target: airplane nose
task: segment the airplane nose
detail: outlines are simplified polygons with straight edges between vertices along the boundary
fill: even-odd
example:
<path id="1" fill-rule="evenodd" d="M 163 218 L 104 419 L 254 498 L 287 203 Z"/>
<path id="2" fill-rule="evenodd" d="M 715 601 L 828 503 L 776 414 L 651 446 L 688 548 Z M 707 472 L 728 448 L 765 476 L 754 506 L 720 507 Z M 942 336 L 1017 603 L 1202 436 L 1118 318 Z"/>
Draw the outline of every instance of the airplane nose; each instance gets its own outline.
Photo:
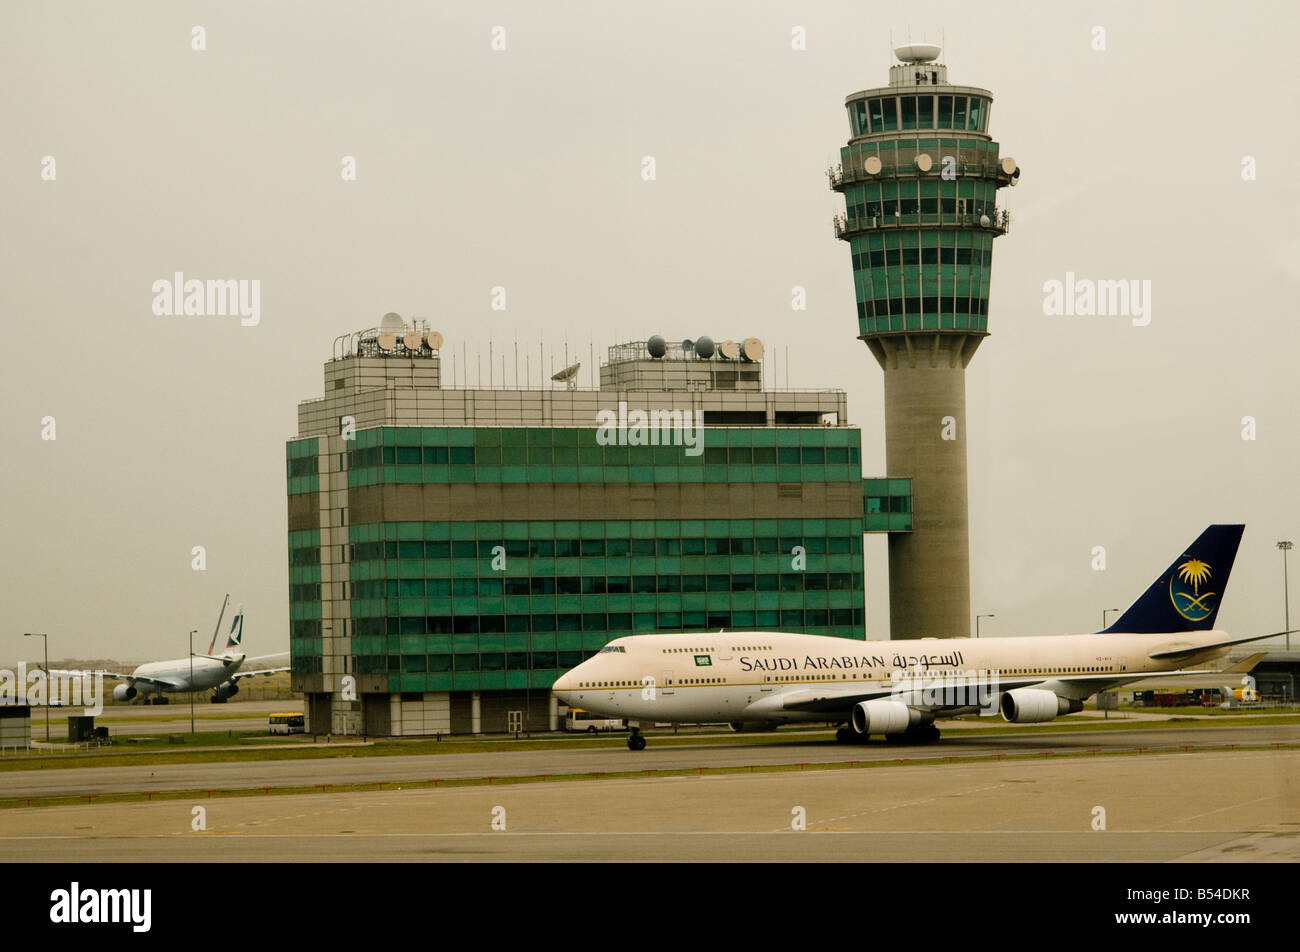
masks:
<path id="1" fill-rule="evenodd" d="M 572 672 L 567 672 L 555 681 L 552 689 L 554 693 L 558 694 L 570 691 L 575 687 L 576 680 Z"/>

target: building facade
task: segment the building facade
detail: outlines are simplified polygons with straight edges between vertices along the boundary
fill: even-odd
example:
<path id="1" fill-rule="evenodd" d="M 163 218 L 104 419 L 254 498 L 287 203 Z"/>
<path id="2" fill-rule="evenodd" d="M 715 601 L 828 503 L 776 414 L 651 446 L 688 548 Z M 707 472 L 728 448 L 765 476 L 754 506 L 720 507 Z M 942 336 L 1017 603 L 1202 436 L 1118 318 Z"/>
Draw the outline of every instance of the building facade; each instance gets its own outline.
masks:
<path id="1" fill-rule="evenodd" d="M 785 392 L 763 390 L 761 359 L 745 359 L 729 341 L 708 356 L 678 347 L 652 358 L 644 341 L 612 348 L 598 389 L 450 389 L 442 386 L 440 337 L 387 316 L 383 326 L 336 340 L 335 358 L 324 366 L 325 396 L 299 405 L 299 435 L 287 444 L 292 682 L 306 697 L 310 729 L 317 733 L 395 735 L 555 729 L 560 714 L 548 690 L 557 677 L 621 634 L 733 628 L 794 631 L 862 638 L 866 611 L 861 542 L 868 518 L 876 531 L 907 531 L 911 516 L 906 480 L 862 481 L 859 431 L 849 425 L 843 391 Z"/>

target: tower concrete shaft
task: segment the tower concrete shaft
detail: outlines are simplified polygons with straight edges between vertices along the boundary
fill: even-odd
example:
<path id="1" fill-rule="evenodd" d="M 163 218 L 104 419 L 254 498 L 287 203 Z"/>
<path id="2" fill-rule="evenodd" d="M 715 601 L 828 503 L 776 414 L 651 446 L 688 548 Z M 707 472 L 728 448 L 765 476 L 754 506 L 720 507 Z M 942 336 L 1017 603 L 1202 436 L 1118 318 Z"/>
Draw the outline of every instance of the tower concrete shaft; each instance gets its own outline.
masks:
<path id="1" fill-rule="evenodd" d="M 846 98 L 852 137 L 842 150 L 840 167 L 829 170 L 831 188 L 845 196 L 846 212 L 835 220 L 835 234 L 851 246 L 859 334 L 883 370 L 888 474 L 912 479 L 913 529 L 889 536 L 891 637 L 961 636 L 971 632 L 964 370 L 986 336 L 993 238 L 1006 233 L 1009 216 L 996 205 L 996 189 L 1017 182 L 1020 173 L 1014 159 L 999 157 L 999 146 L 986 134 L 992 97 L 987 90 L 950 85 L 937 47 L 914 43 L 895 51 L 902 62 L 891 67 L 890 86 L 854 93 Z"/>

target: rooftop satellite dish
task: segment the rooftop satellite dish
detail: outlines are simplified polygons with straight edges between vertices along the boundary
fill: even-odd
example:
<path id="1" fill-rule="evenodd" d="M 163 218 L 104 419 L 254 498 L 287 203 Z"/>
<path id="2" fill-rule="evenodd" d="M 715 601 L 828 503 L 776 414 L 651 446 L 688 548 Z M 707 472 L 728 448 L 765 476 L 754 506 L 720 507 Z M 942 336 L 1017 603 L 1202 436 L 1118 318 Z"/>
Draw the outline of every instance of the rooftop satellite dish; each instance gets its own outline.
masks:
<path id="1" fill-rule="evenodd" d="M 740 354 L 740 346 L 734 341 L 728 340 L 721 343 L 718 348 L 719 354 L 724 358 L 730 360 L 738 359 Z"/>
<path id="2" fill-rule="evenodd" d="M 405 334 L 402 340 L 403 344 L 408 351 L 420 351 L 424 339 L 420 333 L 411 331 Z"/>
<path id="3" fill-rule="evenodd" d="M 914 160 L 914 164 L 918 171 L 924 173 L 930 171 L 933 166 L 933 161 L 930 155 L 923 153 L 918 153 Z"/>
<path id="4" fill-rule="evenodd" d="M 430 349 L 434 351 L 440 350 L 444 343 L 443 335 L 439 332 L 435 331 L 430 331 L 425 336 L 425 340 Z"/>
<path id="5" fill-rule="evenodd" d="M 1008 156 L 1002 158 L 1000 162 L 1001 169 L 1005 174 L 1010 175 L 1016 171 L 1017 165 L 1016 160 L 1013 158 Z"/>
<path id="6" fill-rule="evenodd" d="M 397 335 L 391 332 L 384 331 L 378 334 L 377 343 L 381 350 L 390 351 L 396 349 Z"/>
<path id="7" fill-rule="evenodd" d="M 990 217 L 986 214 L 981 214 L 979 221 L 981 226 L 986 228 L 990 226 L 991 222 Z"/>
<path id="8" fill-rule="evenodd" d="M 681 343 L 682 349 L 688 353 L 693 351 L 694 346 L 694 342 L 690 339 L 684 339 Z"/>
<path id="9" fill-rule="evenodd" d="M 935 44 L 925 43 L 909 43 L 894 48 L 895 56 L 903 63 L 921 63 L 932 62 L 938 59 L 941 54 L 941 47 Z"/>
<path id="10" fill-rule="evenodd" d="M 713 340 L 707 336 L 702 336 L 695 341 L 695 352 L 701 359 L 708 359 L 712 357 L 715 351 L 715 346 Z"/>
<path id="11" fill-rule="evenodd" d="M 550 377 L 553 381 L 565 383 L 568 390 L 572 390 L 576 389 L 576 380 L 577 374 L 581 365 L 580 362 L 567 367 Z"/>
<path id="12" fill-rule="evenodd" d="M 879 157 L 873 155 L 867 157 L 864 161 L 864 169 L 866 173 L 873 176 L 879 174 L 882 168 L 882 163 Z"/>
<path id="13" fill-rule="evenodd" d="M 647 350 L 651 358 L 659 359 L 665 356 L 667 348 L 665 339 L 659 335 L 652 335 L 647 342 Z"/>
<path id="14" fill-rule="evenodd" d="M 379 330 L 397 334 L 406 332 L 407 327 L 406 323 L 400 315 L 394 312 L 388 312 L 382 318 L 379 326 Z"/>
<path id="15" fill-rule="evenodd" d="M 764 352 L 763 344 L 759 338 L 750 337 L 745 339 L 742 343 L 741 348 L 743 359 L 753 362 L 757 362 L 762 359 Z"/>

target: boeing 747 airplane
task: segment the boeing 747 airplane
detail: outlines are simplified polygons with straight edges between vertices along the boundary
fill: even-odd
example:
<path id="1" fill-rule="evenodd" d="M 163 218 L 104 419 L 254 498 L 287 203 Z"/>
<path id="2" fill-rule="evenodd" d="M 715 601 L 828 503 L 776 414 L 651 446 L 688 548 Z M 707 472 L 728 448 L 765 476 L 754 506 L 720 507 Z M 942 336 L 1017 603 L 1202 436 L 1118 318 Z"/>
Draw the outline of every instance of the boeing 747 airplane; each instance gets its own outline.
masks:
<path id="1" fill-rule="evenodd" d="M 612 640 L 594 656 L 560 677 L 552 689 L 561 702 L 604 716 L 629 720 L 629 749 L 645 749 L 638 722 L 703 723 L 727 721 L 735 731 L 761 731 L 796 722 L 845 723 L 836 736 L 842 743 L 863 740 L 874 734 L 895 742 L 931 742 L 940 737 L 934 719 L 973 713 L 999 714 L 1012 723 L 1036 723 L 1081 710 L 1085 700 L 1096 693 L 1155 676 L 1203 675 L 1215 669 L 1187 670 L 1224 657 L 1232 646 L 1284 633 L 1234 638 L 1213 626 L 1245 526 L 1213 525 L 1207 528 L 1111 627 L 1094 634 L 969 639 L 963 638 L 861 642 L 842 638 L 790 633 L 746 632 L 626 636 Z"/>

